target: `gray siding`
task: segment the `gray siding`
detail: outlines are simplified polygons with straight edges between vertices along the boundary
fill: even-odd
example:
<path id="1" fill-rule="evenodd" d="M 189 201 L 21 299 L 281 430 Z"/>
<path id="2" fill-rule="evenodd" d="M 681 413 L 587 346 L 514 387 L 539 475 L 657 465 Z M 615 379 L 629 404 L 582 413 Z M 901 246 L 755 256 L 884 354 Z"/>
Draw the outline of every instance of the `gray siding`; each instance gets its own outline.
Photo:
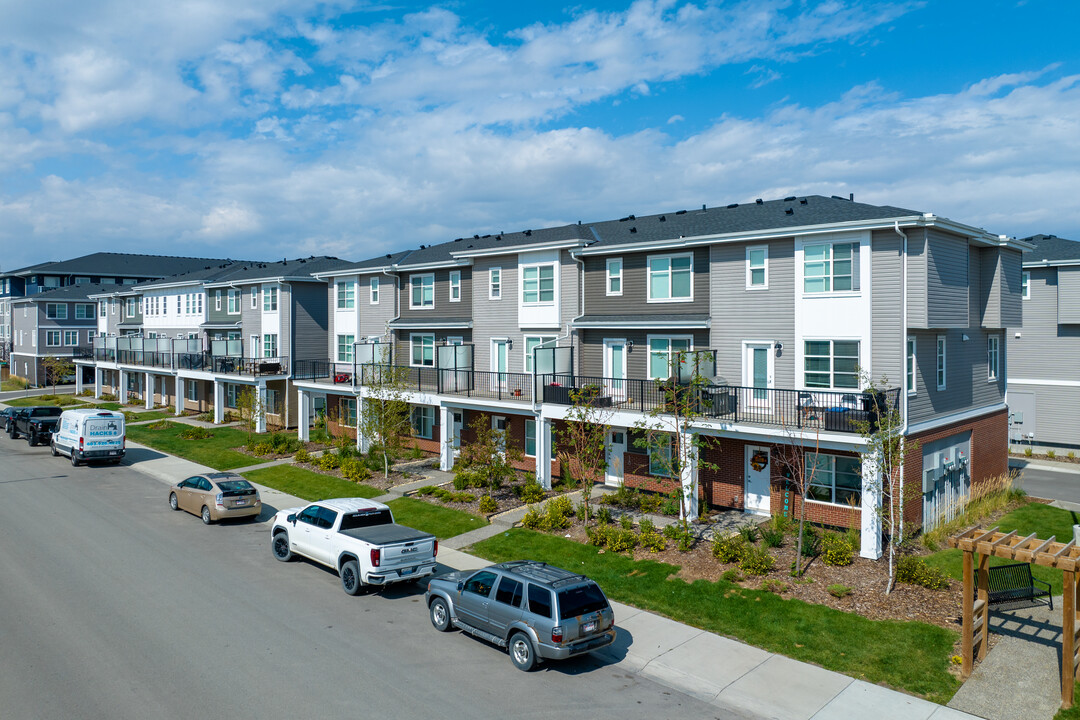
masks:
<path id="1" fill-rule="evenodd" d="M 642 252 L 603 256 L 589 256 L 585 258 L 585 306 L 589 315 L 598 315 L 708 313 L 710 304 L 709 263 L 709 247 L 694 248 L 693 273 L 693 301 L 649 303 L 648 296 L 646 263 L 649 254 L 675 254 L 679 253 L 650 253 Z M 606 262 L 609 257 L 622 259 L 623 292 L 621 296 L 606 296 Z"/>
<path id="2" fill-rule="evenodd" d="M 983 278 L 986 272 L 984 268 L 986 248 L 972 248 L 969 254 L 969 318 L 968 322 L 969 326 L 985 326 L 984 321 L 987 299 L 983 294 L 987 291 L 986 287 L 987 281 Z"/>
<path id="3" fill-rule="evenodd" d="M 633 341 L 634 349 L 627 357 L 627 378 L 632 379 L 648 379 L 648 336 L 677 336 L 692 335 L 694 349 L 709 349 L 709 330 L 678 330 L 664 329 L 660 330 L 594 329 L 582 330 L 581 339 L 581 364 L 577 370 L 579 374 L 595 377 L 602 377 L 604 373 L 603 342 L 605 338 Z"/>
<path id="4" fill-rule="evenodd" d="M 928 235 L 927 288 L 928 325 L 933 328 L 964 328 L 970 325 L 968 280 L 969 264 L 969 246 L 966 239 L 953 236 L 932 229 Z"/>
<path id="5" fill-rule="evenodd" d="M 746 290 L 746 244 L 711 246 L 710 313 L 712 319 L 710 347 L 717 350 L 717 373 L 733 385 L 743 385 L 743 340 L 779 340 L 787 349 L 774 359 L 774 386 L 780 388 L 794 388 L 794 353 L 794 241 L 790 239 L 769 241 L 767 266 L 768 286 L 767 290 Z M 765 243 L 749 243 L 757 246 Z"/>
<path id="6" fill-rule="evenodd" d="M 296 359 L 321 358 L 328 341 L 328 329 L 330 313 L 325 298 L 326 286 L 321 283 L 293 283 L 291 287 L 292 326 L 291 345 L 286 351 L 294 364 Z"/>
<path id="7" fill-rule="evenodd" d="M 474 369 L 484 371 L 491 370 L 491 339 L 501 337 L 515 338 L 515 350 L 519 349 L 522 335 L 518 323 L 518 285 L 517 254 L 493 257 L 477 258 L 472 270 L 473 315 Z M 501 267 L 501 300 L 489 300 L 488 270 L 493 267 Z M 521 353 L 511 352 L 508 360 L 510 372 L 523 372 L 523 360 L 513 357 Z"/>
<path id="8" fill-rule="evenodd" d="M 280 322 L 278 344 L 278 354 L 284 356 L 295 359 L 291 345 L 293 320 L 292 313 L 293 306 L 292 297 L 293 289 L 291 284 L 280 284 L 279 289 L 279 312 Z"/>
<path id="9" fill-rule="evenodd" d="M 887 378 L 886 387 L 903 386 L 905 376 L 904 361 L 906 338 L 903 331 L 901 285 L 903 259 L 902 254 L 902 239 L 893 230 L 874 231 L 871 241 L 871 272 L 872 276 L 871 301 L 872 305 L 871 348 L 871 374 L 873 382 L 880 383 Z"/>
<path id="10" fill-rule="evenodd" d="M 256 357 L 262 354 L 261 337 L 261 294 L 256 304 L 257 308 L 252 308 L 250 299 L 251 285 L 242 286 L 243 294 L 241 302 L 242 339 L 246 357 Z M 250 347 L 250 338 L 253 334 L 261 338 L 257 347 Z"/>
<path id="11" fill-rule="evenodd" d="M 436 346 L 445 345 L 448 337 L 462 337 L 465 344 L 472 342 L 472 332 L 467 329 L 460 330 L 394 330 L 394 354 L 398 365 L 411 366 L 411 334 L 434 334 Z M 487 371 L 490 367 L 486 364 L 482 366 L 474 365 L 474 369 L 478 370 Z M 512 365 L 507 372 L 521 372 L 521 367 L 515 369 Z M 519 344 L 515 342 L 515 349 L 520 348 Z"/>
<path id="12" fill-rule="evenodd" d="M 387 323 L 395 317 L 395 277 L 384 275 L 374 276 L 366 275 L 360 277 L 360 296 L 357 301 L 360 314 L 360 335 L 365 336 L 384 336 L 387 330 Z M 370 285 L 372 277 L 379 277 L 379 301 L 376 305 L 370 303 Z M 463 287 L 465 281 L 463 268 Z M 463 308 L 466 302 L 463 298 Z"/>
<path id="13" fill-rule="evenodd" d="M 999 404 L 1004 401 L 1006 367 L 1004 331 L 975 328 L 910 331 L 916 339 L 916 393 L 908 398 L 908 423 L 916 423 L 947 415 Z M 987 336 L 993 334 L 999 337 L 999 372 L 996 381 L 988 381 L 987 360 Z M 936 339 L 938 335 L 946 336 L 946 388 L 937 390 L 936 373 Z M 965 334 L 969 340 L 962 340 Z"/>
<path id="14" fill-rule="evenodd" d="M 336 341 L 334 304 L 335 300 L 335 289 L 334 284 L 331 280 L 324 289 L 325 297 L 325 303 L 327 310 L 327 334 L 326 357 L 330 359 L 336 359 Z M 311 355 L 312 359 L 320 358 L 321 353 Z"/>
<path id="15" fill-rule="evenodd" d="M 1058 324 L 1059 311 L 1058 306 L 1059 275 L 1061 268 L 1030 268 L 1029 299 L 1023 301 L 1023 326 L 1011 328 L 1009 334 L 1009 375 L 1014 378 L 1034 380 L 1080 382 L 1080 327 Z M 1014 332 L 1020 332 L 1021 338 L 1014 337 Z"/>
<path id="16" fill-rule="evenodd" d="M 1022 321 L 1022 311 L 1020 287 L 1021 261 L 1020 252 L 1007 248 L 983 248 L 973 251 L 979 255 L 981 326 L 989 328 L 1000 328 L 1019 325 Z"/>
<path id="17" fill-rule="evenodd" d="M 1015 426 L 1009 441 L 1014 443 L 1021 439 L 1021 432 L 1025 440 L 1027 433 L 1032 433 L 1034 443 L 1080 447 L 1080 428 L 1076 421 L 1076 408 L 1080 406 L 1080 387 L 1051 385 L 1010 385 L 1008 395 L 1010 412 L 1023 412 L 1023 424 Z"/>
<path id="18" fill-rule="evenodd" d="M 907 302 L 908 328 L 929 328 L 927 305 L 927 233 L 926 229 L 916 230 L 907 230 L 908 244 L 907 281 L 908 298 Z"/>
<path id="19" fill-rule="evenodd" d="M 400 316 L 402 320 L 422 320 L 427 317 L 451 317 L 470 318 L 472 310 L 471 270 L 467 265 L 452 269 L 462 273 L 462 299 L 458 302 L 449 302 L 449 279 L 450 269 L 423 270 L 400 273 Z M 411 276 L 433 274 L 435 282 L 434 308 L 422 310 L 410 308 L 411 294 Z M 380 301 L 382 292 L 380 289 Z"/>
<path id="20" fill-rule="evenodd" d="M 1001 302 L 1001 321 L 999 327 L 1013 327 L 1022 324 L 1022 291 L 1021 287 L 1022 263 L 1022 253 L 1010 248 L 1002 248 L 1000 265 L 1002 293 Z"/>
<path id="21" fill-rule="evenodd" d="M 1059 324 L 1080 324 L 1080 267 L 1059 267 L 1058 272 L 1058 287 L 1057 320 Z M 1080 357 L 1074 356 L 1074 362 L 1080 362 Z"/>

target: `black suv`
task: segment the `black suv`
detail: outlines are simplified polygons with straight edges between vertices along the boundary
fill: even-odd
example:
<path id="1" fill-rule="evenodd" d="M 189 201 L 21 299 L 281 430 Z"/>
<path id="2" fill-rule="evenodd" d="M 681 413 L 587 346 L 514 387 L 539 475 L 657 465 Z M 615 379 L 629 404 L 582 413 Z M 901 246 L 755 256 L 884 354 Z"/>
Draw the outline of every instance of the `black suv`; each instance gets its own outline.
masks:
<path id="1" fill-rule="evenodd" d="M 20 409 L 9 424 L 9 436 L 13 439 L 18 438 L 20 434 L 25 434 L 30 445 L 35 445 L 41 442 L 49 443 L 52 435 L 57 429 L 60 417 L 63 411 L 61 407 L 51 406 L 34 406 Z"/>

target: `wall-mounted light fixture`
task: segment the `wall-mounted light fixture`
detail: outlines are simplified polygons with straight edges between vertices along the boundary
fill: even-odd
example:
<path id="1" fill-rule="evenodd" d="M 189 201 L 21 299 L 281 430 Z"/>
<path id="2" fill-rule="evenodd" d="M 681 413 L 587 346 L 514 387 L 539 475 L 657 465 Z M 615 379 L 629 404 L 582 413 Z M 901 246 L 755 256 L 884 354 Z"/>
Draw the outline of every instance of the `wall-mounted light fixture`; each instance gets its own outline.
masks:
<path id="1" fill-rule="evenodd" d="M 633 340 L 629 340 L 626 345 L 627 351 L 628 354 L 633 352 L 634 346 L 634 342 Z"/>

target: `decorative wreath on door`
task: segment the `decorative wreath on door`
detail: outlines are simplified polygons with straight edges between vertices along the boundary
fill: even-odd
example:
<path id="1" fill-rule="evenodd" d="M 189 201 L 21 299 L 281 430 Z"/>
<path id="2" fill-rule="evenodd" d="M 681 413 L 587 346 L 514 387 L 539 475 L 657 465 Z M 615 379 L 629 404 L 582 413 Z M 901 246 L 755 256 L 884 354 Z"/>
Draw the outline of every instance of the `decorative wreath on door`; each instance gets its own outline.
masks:
<path id="1" fill-rule="evenodd" d="M 763 451 L 758 451 L 751 457 L 750 464 L 755 471 L 760 471 L 768 465 L 768 453 Z"/>

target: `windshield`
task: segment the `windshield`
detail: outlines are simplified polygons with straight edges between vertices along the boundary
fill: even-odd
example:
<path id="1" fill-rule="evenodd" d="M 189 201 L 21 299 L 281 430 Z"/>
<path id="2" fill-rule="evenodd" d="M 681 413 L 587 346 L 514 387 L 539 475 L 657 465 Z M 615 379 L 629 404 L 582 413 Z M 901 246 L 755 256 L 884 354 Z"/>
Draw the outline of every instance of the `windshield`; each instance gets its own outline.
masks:
<path id="1" fill-rule="evenodd" d="M 32 412 L 32 415 L 38 417 L 47 417 L 58 416 L 62 414 L 62 409 L 58 407 L 43 407 L 39 408 L 35 408 Z"/>
<path id="2" fill-rule="evenodd" d="M 252 489 L 252 487 L 248 481 L 244 480 L 226 480 L 217 482 L 218 487 L 224 492 L 234 492 Z"/>
<path id="3" fill-rule="evenodd" d="M 346 530 L 370 527 L 380 525 L 392 524 L 393 520 L 389 509 L 377 509 L 375 510 L 366 510 L 345 514 L 342 518 L 339 530 L 343 531 Z"/>
<path id="4" fill-rule="evenodd" d="M 558 592 L 558 598 L 560 618 L 564 620 L 608 608 L 608 602 L 597 585 L 590 583 Z"/>

